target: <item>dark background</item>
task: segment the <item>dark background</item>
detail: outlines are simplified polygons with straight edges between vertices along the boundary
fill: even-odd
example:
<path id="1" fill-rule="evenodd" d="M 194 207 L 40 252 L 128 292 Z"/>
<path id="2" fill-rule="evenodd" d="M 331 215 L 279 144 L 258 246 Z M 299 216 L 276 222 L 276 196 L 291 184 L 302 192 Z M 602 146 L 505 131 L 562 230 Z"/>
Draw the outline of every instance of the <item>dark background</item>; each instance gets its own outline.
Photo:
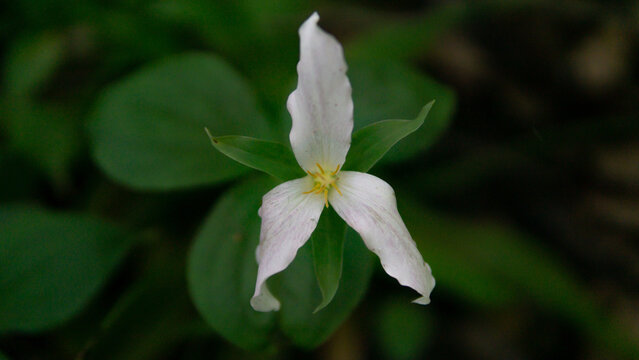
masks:
<path id="1" fill-rule="evenodd" d="M 126 1 L 4 1 L 0 7 L 0 47 L 2 55 L 2 101 L 0 111 L 0 200 L 3 208 L 25 203 L 55 213 L 85 214 L 131 230 L 144 240 L 132 248 L 92 297 L 69 318 L 41 330 L 4 331 L 0 336 L 0 351 L 10 359 L 267 359 L 271 358 L 358 359 L 631 359 L 639 354 L 639 80 L 639 4 L 634 1 L 324 1 L 302 2 Z M 447 125 L 427 151 L 396 158 L 372 170 L 396 188 L 400 211 L 438 282 L 428 307 L 409 304 L 412 294 L 383 273 L 378 265 L 366 295 L 335 333 L 317 349 L 302 349 L 282 337 L 262 351 L 246 351 L 229 343 L 209 328 L 190 301 L 184 271 L 187 254 L 202 220 L 232 182 L 163 191 L 133 186 L 110 172 L 93 154 L 94 139 L 86 127 L 104 90 L 160 59 L 196 50 L 219 55 L 250 83 L 267 118 L 281 119 L 285 135 L 290 121 L 282 111 L 285 97 L 293 89 L 298 51 L 297 27 L 316 9 L 321 15 L 320 25 L 344 44 L 345 55 L 353 73 L 359 60 L 382 64 L 393 61 L 440 84 L 447 91 L 440 116 Z M 140 282 L 150 279 L 163 296 L 143 292 L 131 307 L 125 300 Z M 400 81 L 399 88 L 389 87 L 374 96 L 393 102 L 406 97 Z M 372 111 L 355 98 L 355 117 Z M 395 116 L 414 116 L 420 109 L 414 106 Z M 11 230 L 0 225 L 0 240 Z"/>

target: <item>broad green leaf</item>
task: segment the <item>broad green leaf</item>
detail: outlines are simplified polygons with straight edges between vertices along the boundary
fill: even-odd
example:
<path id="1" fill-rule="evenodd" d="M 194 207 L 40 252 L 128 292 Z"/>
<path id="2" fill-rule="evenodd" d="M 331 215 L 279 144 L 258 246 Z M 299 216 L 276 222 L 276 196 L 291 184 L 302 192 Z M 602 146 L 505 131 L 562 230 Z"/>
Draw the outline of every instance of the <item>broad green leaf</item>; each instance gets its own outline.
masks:
<path id="1" fill-rule="evenodd" d="M 42 209 L 17 206 L 4 206 L 0 210 L 0 280 L 0 332 L 14 331 L 35 332 L 51 328 L 64 322 L 80 311 L 103 285 L 134 243 L 133 238 L 114 226 L 83 215 L 53 213 Z"/>
<path id="2" fill-rule="evenodd" d="M 299 40 L 297 29 L 305 18 L 316 10 L 313 4 L 292 0 L 282 0 L 275 2 L 259 0 L 237 1 L 185 0 L 172 0 L 170 1 L 158 1 L 153 4 L 154 13 L 180 28 L 188 28 L 199 35 L 198 40 L 205 42 L 208 47 L 215 49 L 243 72 L 250 79 L 253 86 L 261 93 L 266 95 L 262 99 L 267 107 L 275 113 L 285 106 L 287 96 L 291 91 L 292 77 L 295 73 L 295 66 L 299 58 Z M 290 131 L 290 118 L 286 118 L 288 125 Z"/>
<path id="3" fill-rule="evenodd" d="M 62 62 L 64 54 L 65 40 L 60 34 L 52 33 L 41 33 L 41 34 L 21 38 L 13 44 L 7 56 L 7 60 L 5 70 L 6 77 L 5 82 L 5 87 L 7 94 L 11 97 L 33 96 L 52 75 Z"/>
<path id="4" fill-rule="evenodd" d="M 368 61 L 358 60 L 349 62 L 349 70 L 348 74 L 353 88 L 354 113 L 355 129 L 359 129 L 383 119 L 413 119 L 417 110 L 422 108 L 424 104 L 432 100 L 436 100 L 436 104 L 430 112 L 424 126 L 408 136 L 388 151 L 381 163 L 388 163 L 406 159 L 417 154 L 431 146 L 447 128 L 452 115 L 455 103 L 455 96 L 451 89 L 436 82 L 424 74 L 409 66 L 398 62 L 380 60 L 376 61 Z"/>
<path id="5" fill-rule="evenodd" d="M 234 344 L 247 349 L 257 349 L 263 347 L 268 343 L 273 324 L 273 313 L 262 313 L 254 311 L 250 305 L 250 299 L 254 290 L 257 273 L 257 263 L 255 257 L 255 250 L 259 242 L 260 221 L 258 214 L 262 196 L 276 184 L 266 178 L 245 182 L 232 189 L 224 195 L 205 221 L 195 240 L 189 255 L 187 273 L 190 294 L 199 312 L 215 331 Z"/>
<path id="6" fill-rule="evenodd" d="M 0 352 L 0 360 L 9 360 L 9 358 L 7 356 Z"/>
<path id="7" fill-rule="evenodd" d="M 80 155 L 83 141 L 80 120 L 77 114 L 70 110 L 59 107 L 31 102 L 25 97 L 13 99 L 5 99 L 4 116 L 4 123 L 9 146 L 27 157 L 44 171 L 55 184 L 61 187 L 69 185 L 69 171 L 74 159 Z"/>
<path id="8" fill-rule="evenodd" d="M 278 142 L 261 140 L 243 136 L 223 136 L 215 137 L 209 134 L 212 145 L 223 154 L 236 161 L 242 164 L 266 173 L 284 181 L 302 177 L 306 175 L 298 164 L 292 151 L 290 148 Z"/>
<path id="9" fill-rule="evenodd" d="M 353 134 L 352 143 L 344 168 L 348 170 L 367 172 L 400 140 L 414 132 L 422 126 L 435 101 L 435 99 L 424 106 L 416 118 L 412 120 L 389 120 L 381 121 L 365 127 L 357 131 Z"/>
<path id="10" fill-rule="evenodd" d="M 279 314 L 280 327 L 286 336 L 290 338 L 296 345 L 306 348 L 313 348 L 319 346 L 343 323 L 363 297 L 367 289 L 374 267 L 373 254 L 364 246 L 363 242 L 355 232 L 348 231 L 344 246 L 343 267 L 341 284 L 332 302 L 319 312 L 313 313 L 321 296 L 314 273 L 311 244 L 309 242 L 299 250 L 293 263 L 283 272 L 275 276 L 269 284 L 275 295 L 282 302 Z"/>
<path id="11" fill-rule="evenodd" d="M 346 224 L 335 212 L 332 208 L 324 211 L 315 230 L 311 236 L 312 251 L 314 268 L 319 287 L 322 294 L 322 301 L 318 307 L 314 310 L 314 313 L 318 312 L 329 304 L 337 291 L 342 273 L 343 250 L 346 231 Z"/>
<path id="12" fill-rule="evenodd" d="M 220 135 L 238 134 L 266 138 L 270 136 L 269 125 L 258 109 L 256 101 L 251 90 L 242 78 L 227 64 L 217 56 L 202 54 L 188 54 L 170 58 L 148 66 L 109 88 L 100 98 L 89 128 L 92 141 L 94 158 L 107 174 L 130 186 L 143 189 L 173 189 L 214 183 L 234 178 L 246 172 L 246 168 L 212 149 L 203 128 L 208 127 L 212 133 Z"/>

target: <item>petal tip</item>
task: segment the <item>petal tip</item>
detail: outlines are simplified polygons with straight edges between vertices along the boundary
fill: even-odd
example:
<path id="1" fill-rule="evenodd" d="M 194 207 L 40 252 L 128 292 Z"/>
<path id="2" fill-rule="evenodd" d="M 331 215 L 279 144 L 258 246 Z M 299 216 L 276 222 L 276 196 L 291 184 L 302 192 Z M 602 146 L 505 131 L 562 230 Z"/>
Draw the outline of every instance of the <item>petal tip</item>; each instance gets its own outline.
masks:
<path id="1" fill-rule="evenodd" d="M 435 286 L 435 280 L 433 276 L 431 275 L 428 282 L 427 289 L 425 293 L 421 293 L 420 295 L 425 295 L 412 301 L 412 303 L 418 304 L 421 305 L 427 305 L 431 302 L 430 297 L 430 295 L 433 290 Z M 426 262 L 425 264 L 430 274 L 430 267 Z"/>
<path id="2" fill-rule="evenodd" d="M 309 26 L 317 26 L 317 24 L 320 18 L 318 13 L 315 10 L 309 17 L 300 27 L 299 30 L 300 34 Z"/>
<path id="3" fill-rule="evenodd" d="M 430 299 L 428 296 L 425 296 L 421 297 L 412 301 L 412 303 L 418 304 L 421 305 L 427 305 L 430 303 Z"/>
<path id="4" fill-rule="evenodd" d="M 279 311 L 280 307 L 280 302 L 272 296 L 265 294 L 258 295 L 251 297 L 250 304 L 255 311 L 264 312 Z"/>
<path id="5" fill-rule="evenodd" d="M 318 22 L 320 18 L 318 12 L 316 11 L 314 11 L 311 15 L 308 20 L 310 20 L 316 23 Z"/>

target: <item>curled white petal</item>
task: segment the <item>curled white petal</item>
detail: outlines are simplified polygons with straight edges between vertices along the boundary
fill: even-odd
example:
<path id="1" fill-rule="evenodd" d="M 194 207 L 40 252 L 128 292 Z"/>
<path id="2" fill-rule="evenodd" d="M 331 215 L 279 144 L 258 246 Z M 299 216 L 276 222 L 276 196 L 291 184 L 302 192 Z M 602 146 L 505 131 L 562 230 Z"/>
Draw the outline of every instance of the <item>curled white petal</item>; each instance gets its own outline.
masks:
<path id="1" fill-rule="evenodd" d="M 338 183 L 342 196 L 335 191 L 329 193 L 329 201 L 339 215 L 355 230 L 359 233 L 368 248 L 378 256 L 385 271 L 391 276 L 397 279 L 400 284 L 413 288 L 422 296 L 413 302 L 426 305 L 430 302 L 430 294 L 435 285 L 435 280 L 432 275 L 429 265 L 425 263 L 398 212 L 394 192 L 390 185 L 375 176 L 358 172 L 342 171 Z"/>
<path id="2" fill-rule="evenodd" d="M 278 311 L 281 303 L 271 294 L 266 285 L 266 280 L 271 276 L 285 269 L 293 260 L 298 250 L 309 238 L 316 226 L 324 206 L 324 200 L 321 195 L 313 194 L 302 194 L 313 186 L 310 176 L 298 179 L 289 181 L 279 185 L 265 195 L 259 213 L 262 219 L 260 238 L 260 242 L 256 250 L 256 256 L 258 264 L 258 271 L 255 292 L 251 300 L 251 306 L 258 311 Z"/>
<path id="3" fill-rule="evenodd" d="M 315 13 L 299 28 L 300 42 L 300 60 L 297 66 L 298 76 L 298 84 L 296 90 L 291 93 L 286 104 L 292 118 L 292 128 L 290 134 L 290 140 L 295 157 L 302 168 L 306 170 L 314 170 L 317 162 L 329 170 L 343 164 L 350 145 L 353 125 L 353 104 L 351 96 L 351 86 L 346 74 L 347 67 L 341 46 L 337 40 L 317 26 L 319 15 Z"/>

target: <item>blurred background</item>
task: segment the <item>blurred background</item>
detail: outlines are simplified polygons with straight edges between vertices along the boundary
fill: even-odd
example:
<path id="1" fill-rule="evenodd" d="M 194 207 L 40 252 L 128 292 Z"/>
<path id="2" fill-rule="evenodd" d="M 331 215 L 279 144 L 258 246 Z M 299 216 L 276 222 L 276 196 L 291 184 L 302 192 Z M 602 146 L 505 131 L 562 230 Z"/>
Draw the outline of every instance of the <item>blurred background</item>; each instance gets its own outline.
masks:
<path id="1" fill-rule="evenodd" d="M 76 0 L 14 0 L 0 3 L 1 94 L 0 112 L 0 359 L 550 359 L 638 359 L 639 347 L 639 3 L 631 0 L 599 1 L 350 1 Z M 437 100 L 422 129 L 401 141 L 372 171 L 396 188 L 399 210 L 438 282 L 429 306 L 411 305 L 414 294 L 386 275 L 351 233 L 347 238 L 341 286 L 332 305 L 314 315 L 301 302 L 316 306 L 321 300 L 312 273 L 301 271 L 304 254 L 281 276 L 282 312 L 257 316 L 247 304 L 254 284 L 259 198 L 276 183 L 223 157 L 211 147 L 202 129 L 206 125 L 217 135 L 245 135 L 287 142 L 290 121 L 284 101 L 295 86 L 299 46 L 297 28 L 314 11 L 320 12 L 320 25 L 343 43 L 353 89 L 356 129 L 381 119 L 413 119 L 426 102 Z"/>

